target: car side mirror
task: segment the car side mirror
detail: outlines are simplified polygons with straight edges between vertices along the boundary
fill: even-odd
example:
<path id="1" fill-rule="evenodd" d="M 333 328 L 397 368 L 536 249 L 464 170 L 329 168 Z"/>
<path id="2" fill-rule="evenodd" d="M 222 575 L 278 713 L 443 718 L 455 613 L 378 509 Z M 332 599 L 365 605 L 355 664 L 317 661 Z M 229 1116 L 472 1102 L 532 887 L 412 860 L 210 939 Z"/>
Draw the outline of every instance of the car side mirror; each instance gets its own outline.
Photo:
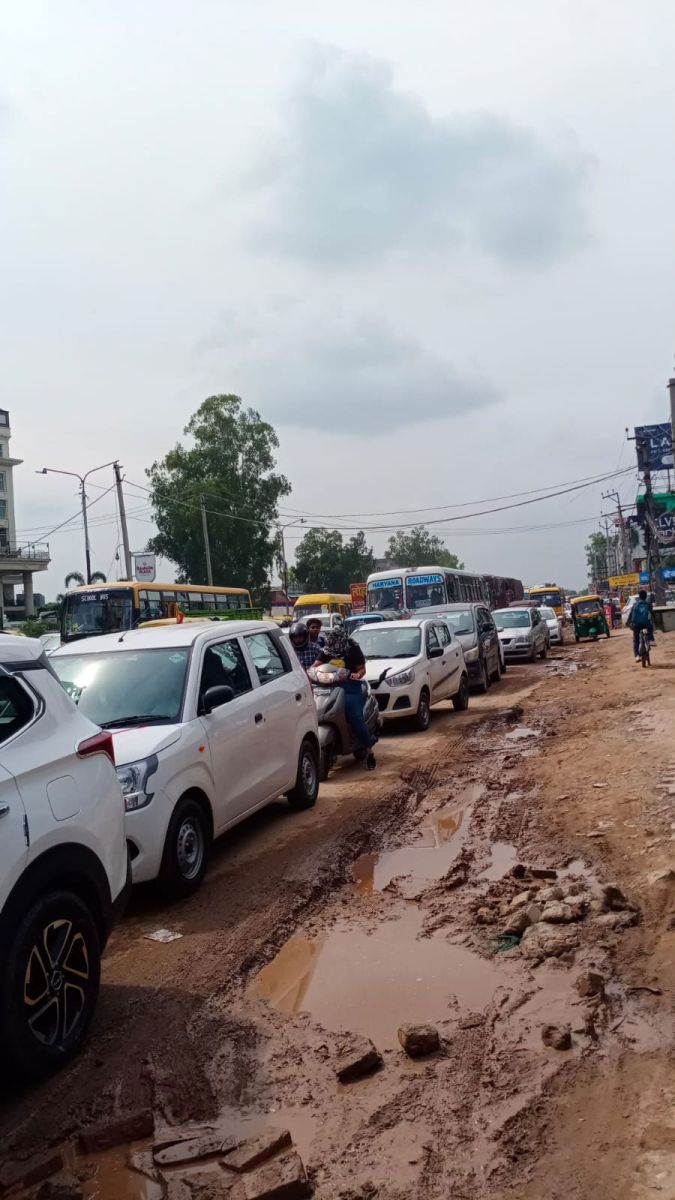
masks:
<path id="1" fill-rule="evenodd" d="M 234 699 L 235 694 L 233 688 L 228 685 L 216 685 L 207 689 L 202 698 L 200 708 L 202 715 L 209 715 L 214 709 L 230 702 Z"/>
<path id="2" fill-rule="evenodd" d="M 439 646 L 435 647 L 430 647 L 427 652 L 428 658 L 433 659 L 442 657 L 444 651 L 442 647 Z"/>

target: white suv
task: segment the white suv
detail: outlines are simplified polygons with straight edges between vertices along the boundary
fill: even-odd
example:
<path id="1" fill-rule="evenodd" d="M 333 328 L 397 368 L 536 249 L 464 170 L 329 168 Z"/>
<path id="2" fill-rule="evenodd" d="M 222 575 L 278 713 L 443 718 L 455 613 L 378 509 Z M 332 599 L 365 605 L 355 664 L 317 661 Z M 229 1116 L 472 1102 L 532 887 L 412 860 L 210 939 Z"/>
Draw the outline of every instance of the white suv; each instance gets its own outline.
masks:
<path id="1" fill-rule="evenodd" d="M 431 719 L 430 705 L 450 698 L 456 710 L 465 710 L 469 704 L 469 689 L 468 674 L 461 645 L 446 623 L 441 618 L 413 618 L 363 626 L 357 629 L 352 636 L 362 649 L 366 661 L 368 681 L 377 699 L 381 714 L 385 721 L 411 716 L 419 730 L 427 730 Z"/>
<path id="2" fill-rule="evenodd" d="M 40 642 L 21 637 L 0 637 L 0 1057 L 4 1074 L 37 1077 L 63 1064 L 81 1045 L 94 1012 L 99 987 L 100 959 L 114 917 L 126 898 L 129 880 L 122 795 L 114 768 L 112 738 L 79 713 L 52 672 Z"/>
<path id="3" fill-rule="evenodd" d="M 158 879 L 163 891 L 172 898 L 187 895 L 198 888 L 204 876 L 211 840 L 285 792 L 293 809 L 309 808 L 316 802 L 319 785 L 319 748 L 316 709 L 307 676 L 275 623 L 249 620 L 176 624 L 101 636 L 71 643 L 56 651 L 49 660 L 65 688 L 88 717 L 113 733 L 118 774 L 126 801 L 126 830 L 134 883 Z"/>

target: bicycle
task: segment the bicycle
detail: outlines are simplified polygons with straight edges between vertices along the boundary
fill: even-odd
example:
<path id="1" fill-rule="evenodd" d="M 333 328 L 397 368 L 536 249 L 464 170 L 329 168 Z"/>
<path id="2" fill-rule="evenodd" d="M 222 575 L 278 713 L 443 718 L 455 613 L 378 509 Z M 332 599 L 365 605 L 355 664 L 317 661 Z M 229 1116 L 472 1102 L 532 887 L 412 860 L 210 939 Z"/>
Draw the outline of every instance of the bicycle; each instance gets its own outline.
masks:
<path id="1" fill-rule="evenodd" d="M 640 632 L 639 647 L 639 655 L 643 668 L 644 668 L 650 665 L 650 657 L 649 638 L 648 631 L 643 627 Z"/>

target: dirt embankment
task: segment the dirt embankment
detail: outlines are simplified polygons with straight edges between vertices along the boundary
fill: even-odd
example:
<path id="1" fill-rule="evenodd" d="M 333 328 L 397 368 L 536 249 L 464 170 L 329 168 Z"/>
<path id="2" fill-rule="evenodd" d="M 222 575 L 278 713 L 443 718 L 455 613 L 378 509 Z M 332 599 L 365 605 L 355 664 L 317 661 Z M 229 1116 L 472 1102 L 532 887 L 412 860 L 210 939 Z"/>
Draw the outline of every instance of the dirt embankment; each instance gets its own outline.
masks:
<path id="1" fill-rule="evenodd" d="M 236 1138 L 275 1124 L 289 1129 L 317 1196 L 332 1200 L 541 1197 L 610 1200 L 672 1191 L 675 1157 L 672 1085 L 675 877 L 670 877 L 675 794 L 674 645 L 663 637 L 648 673 L 634 665 L 625 633 L 602 644 L 567 648 L 546 664 L 515 668 L 464 716 L 438 709 L 429 735 L 385 736 L 375 778 L 348 767 L 335 773 L 315 812 L 289 818 L 282 804 L 248 823 L 219 848 L 204 890 L 188 904 L 164 910 L 142 895 L 111 944 L 94 1038 L 87 1053 L 62 1076 L 5 1105 L 2 1121 L 5 1154 L 13 1157 L 70 1136 L 92 1120 L 147 1107 L 161 1126 L 207 1123 Z M 335 1081 L 340 1054 L 363 1038 L 371 1039 L 383 1061 L 380 1069 L 351 1084 Z M 432 1024 L 440 1044 L 428 1058 L 410 1059 L 401 1048 L 397 1029 L 403 1024 Z M 183 934 L 176 942 L 157 946 L 142 935 L 163 925 Z M 147 1179 L 136 1173 L 125 1181 L 127 1197 L 146 1196 Z"/>

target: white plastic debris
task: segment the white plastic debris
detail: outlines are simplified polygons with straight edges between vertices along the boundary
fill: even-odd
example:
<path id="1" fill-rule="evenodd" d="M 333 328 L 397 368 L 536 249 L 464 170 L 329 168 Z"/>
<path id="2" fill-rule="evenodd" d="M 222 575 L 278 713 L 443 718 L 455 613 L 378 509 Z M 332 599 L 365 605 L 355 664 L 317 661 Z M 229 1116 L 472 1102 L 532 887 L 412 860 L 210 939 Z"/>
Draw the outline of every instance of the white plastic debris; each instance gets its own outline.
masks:
<path id="1" fill-rule="evenodd" d="M 155 931 L 144 935 L 147 940 L 151 940 L 162 943 L 168 943 L 178 939 L 183 936 L 181 933 L 167 929 L 159 929 Z"/>

